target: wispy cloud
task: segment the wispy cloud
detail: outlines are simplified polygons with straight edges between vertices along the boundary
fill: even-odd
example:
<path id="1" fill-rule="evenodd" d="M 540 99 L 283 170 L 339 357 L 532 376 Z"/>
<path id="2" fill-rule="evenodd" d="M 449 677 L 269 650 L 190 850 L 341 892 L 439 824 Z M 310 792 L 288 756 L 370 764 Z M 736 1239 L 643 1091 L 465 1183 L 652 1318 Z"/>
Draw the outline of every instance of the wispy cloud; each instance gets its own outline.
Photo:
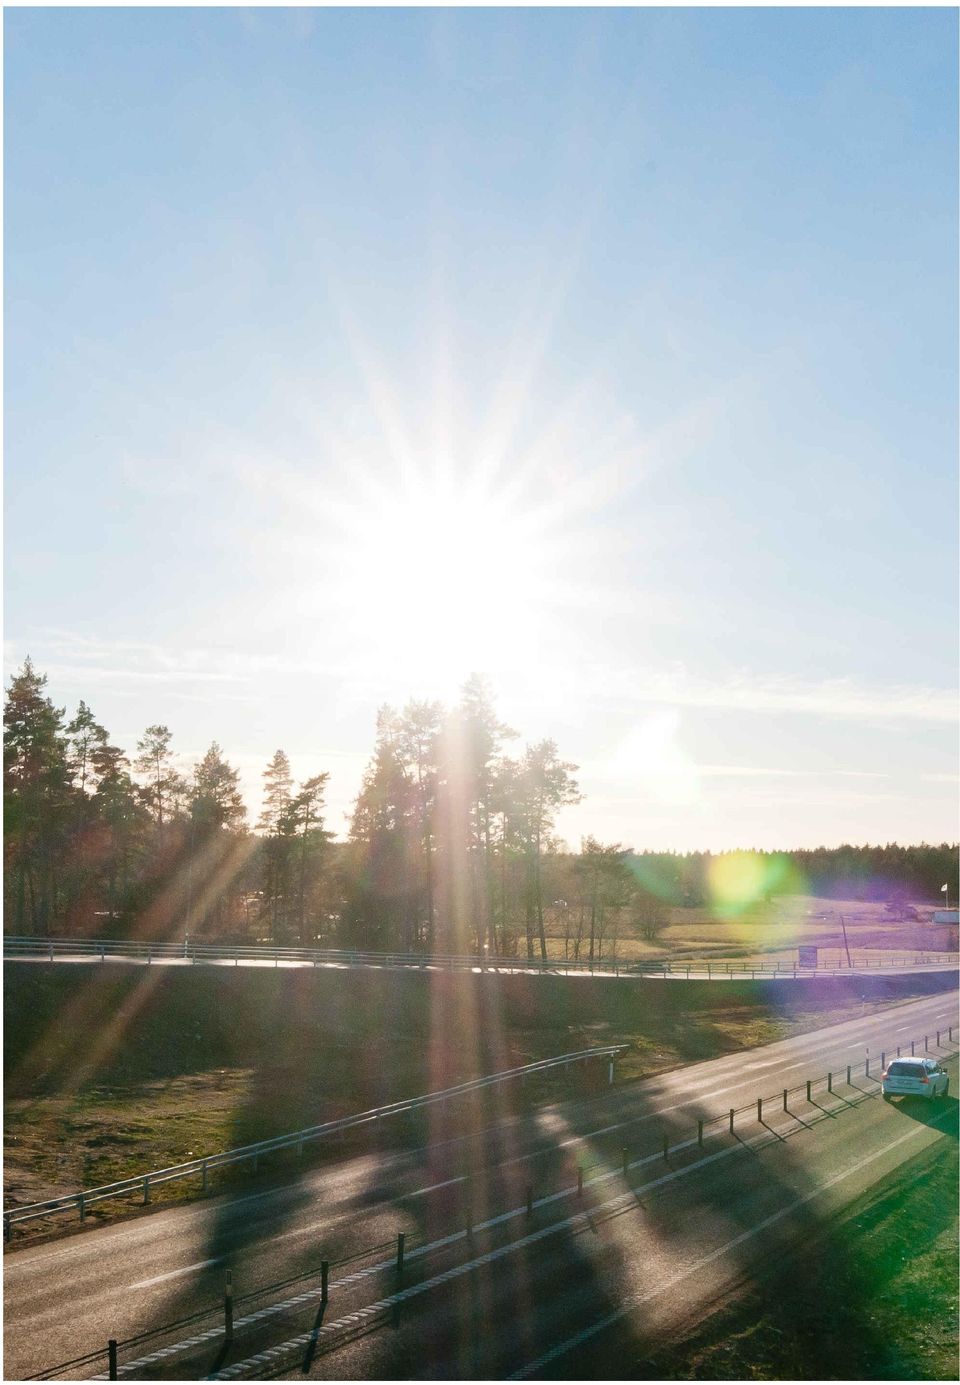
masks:
<path id="1" fill-rule="evenodd" d="M 831 778 L 884 779 L 890 776 L 883 772 L 842 769 L 799 769 L 737 765 L 697 765 L 698 773 L 703 777 L 734 778 L 772 777 L 777 778 Z"/>
<path id="2" fill-rule="evenodd" d="M 618 703 L 623 709 L 653 703 L 675 708 L 697 707 L 756 713 L 811 715 L 824 718 L 882 721 L 915 721 L 954 724 L 957 718 L 957 701 L 955 691 L 935 687 L 902 685 L 866 686 L 845 678 L 806 681 L 796 678 L 773 678 L 760 674 L 744 673 L 717 679 L 696 675 L 681 667 L 654 674 L 641 675 L 622 669 L 571 670 L 567 676 L 568 688 L 579 687 L 581 695 Z"/>

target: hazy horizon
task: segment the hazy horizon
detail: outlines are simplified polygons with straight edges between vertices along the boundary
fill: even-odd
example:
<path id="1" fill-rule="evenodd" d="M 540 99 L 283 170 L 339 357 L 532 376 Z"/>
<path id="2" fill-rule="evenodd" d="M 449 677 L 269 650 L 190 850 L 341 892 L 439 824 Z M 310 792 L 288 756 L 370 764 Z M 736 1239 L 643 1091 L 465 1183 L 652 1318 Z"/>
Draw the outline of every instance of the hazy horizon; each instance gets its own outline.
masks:
<path id="1" fill-rule="evenodd" d="M 58 707 L 84 700 L 128 754 L 149 723 L 167 723 L 184 766 L 217 740 L 239 773 L 252 825 L 267 761 L 282 746 L 298 780 L 329 770 L 328 825 L 340 836 L 373 746 L 376 707 L 436 696 L 450 703 L 471 671 L 487 673 L 518 746 L 549 736 L 577 770 L 583 803 L 560 811 L 557 830 L 574 849 L 586 833 L 642 852 L 957 840 L 957 132 L 957 12 L 948 10 L 17 10 L 6 10 L 6 679 L 31 655 Z"/>

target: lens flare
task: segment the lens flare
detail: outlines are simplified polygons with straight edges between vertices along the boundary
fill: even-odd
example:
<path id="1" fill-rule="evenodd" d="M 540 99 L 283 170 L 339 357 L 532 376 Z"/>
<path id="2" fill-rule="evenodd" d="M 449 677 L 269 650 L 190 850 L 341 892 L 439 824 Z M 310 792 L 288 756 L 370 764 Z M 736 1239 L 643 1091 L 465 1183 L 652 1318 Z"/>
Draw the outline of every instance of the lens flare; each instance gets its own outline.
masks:
<path id="1" fill-rule="evenodd" d="M 727 853 L 714 857 L 709 864 L 708 879 L 711 905 L 720 917 L 735 918 L 758 905 L 769 901 L 775 893 L 804 893 L 804 884 L 785 855 L 741 851 Z"/>

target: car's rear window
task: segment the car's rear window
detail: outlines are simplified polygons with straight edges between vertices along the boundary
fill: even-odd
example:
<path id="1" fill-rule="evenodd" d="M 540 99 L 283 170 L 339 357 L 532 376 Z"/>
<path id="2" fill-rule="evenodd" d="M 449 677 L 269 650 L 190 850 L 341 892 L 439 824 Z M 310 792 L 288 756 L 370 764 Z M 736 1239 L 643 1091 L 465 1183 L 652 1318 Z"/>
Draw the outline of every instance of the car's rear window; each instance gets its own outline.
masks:
<path id="1" fill-rule="evenodd" d="M 921 1078 L 924 1074 L 924 1070 L 922 1064 L 910 1064 L 898 1062 L 893 1062 L 888 1069 L 888 1076 Z"/>

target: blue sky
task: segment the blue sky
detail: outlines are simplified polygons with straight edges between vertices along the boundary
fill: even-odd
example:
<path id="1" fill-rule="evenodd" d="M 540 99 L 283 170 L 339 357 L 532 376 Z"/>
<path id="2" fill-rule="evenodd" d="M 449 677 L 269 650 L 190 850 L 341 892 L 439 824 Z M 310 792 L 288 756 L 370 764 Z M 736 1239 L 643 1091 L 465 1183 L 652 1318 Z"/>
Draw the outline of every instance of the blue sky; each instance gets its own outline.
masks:
<path id="1" fill-rule="evenodd" d="M 473 668 L 490 673 L 505 717 L 529 740 L 550 734 L 579 766 L 584 803 L 564 812 L 563 835 L 679 849 L 956 838 L 957 14 L 949 10 L 6 10 L 5 15 L 5 234 L 6 672 L 31 654 L 61 705 L 83 698 L 129 750 L 148 722 L 167 722 L 186 766 L 216 737 L 241 770 L 254 817 L 262 766 L 283 745 L 299 777 L 329 769 L 331 825 L 341 829 L 371 747 L 377 703 L 452 693 Z"/>

